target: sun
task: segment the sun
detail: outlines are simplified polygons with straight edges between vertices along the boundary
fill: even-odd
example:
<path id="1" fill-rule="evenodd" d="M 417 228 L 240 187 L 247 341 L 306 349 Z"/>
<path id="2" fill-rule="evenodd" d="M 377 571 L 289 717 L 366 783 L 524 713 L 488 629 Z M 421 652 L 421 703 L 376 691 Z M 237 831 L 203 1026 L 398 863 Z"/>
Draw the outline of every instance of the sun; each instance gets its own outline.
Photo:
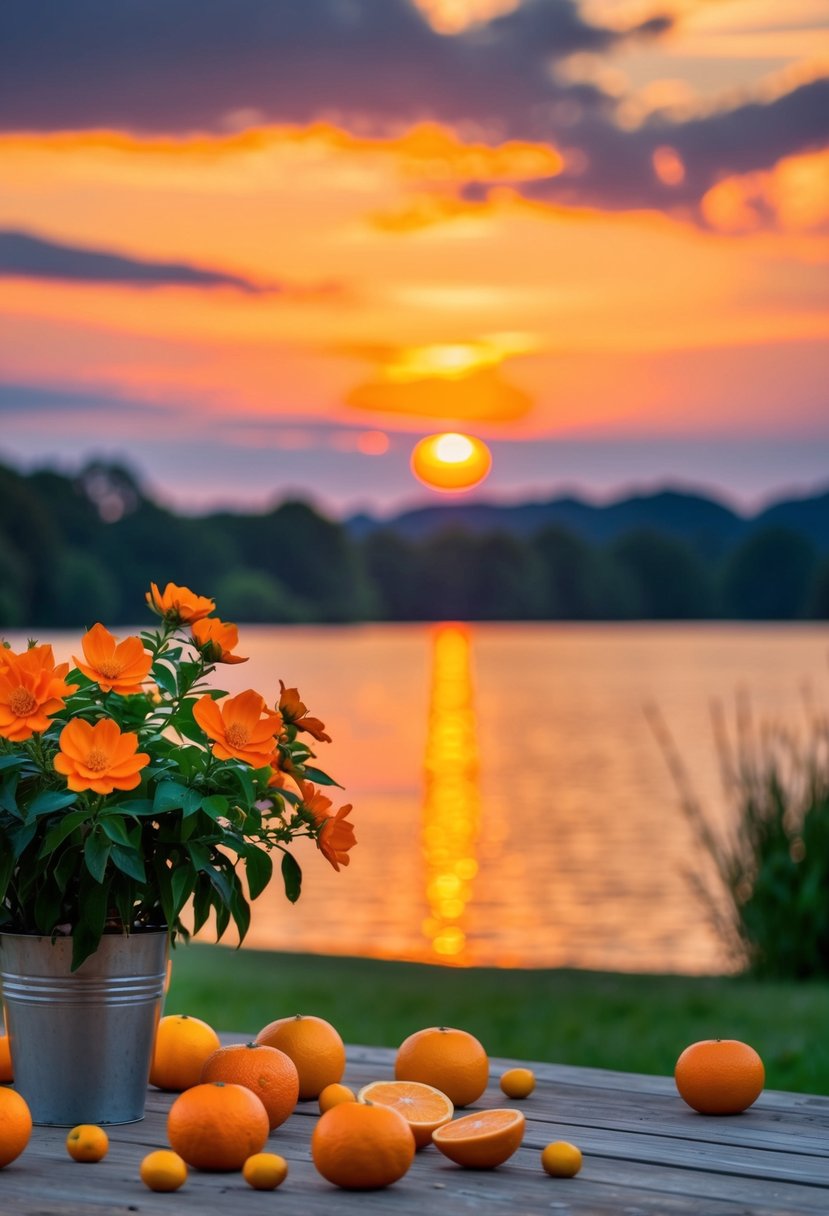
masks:
<path id="1" fill-rule="evenodd" d="M 492 461 L 491 454 L 486 444 L 478 438 L 454 432 L 448 432 L 425 437 L 416 444 L 411 457 L 411 467 L 414 474 L 421 482 L 431 488 L 446 492 L 458 492 L 468 490 L 481 483 L 490 472 Z"/>

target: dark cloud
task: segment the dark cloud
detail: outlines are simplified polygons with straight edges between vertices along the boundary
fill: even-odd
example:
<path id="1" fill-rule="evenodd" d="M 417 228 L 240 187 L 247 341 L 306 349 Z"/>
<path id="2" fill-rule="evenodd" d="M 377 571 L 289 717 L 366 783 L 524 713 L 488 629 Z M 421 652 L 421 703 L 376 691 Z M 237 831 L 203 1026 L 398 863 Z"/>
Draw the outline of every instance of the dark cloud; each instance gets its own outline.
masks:
<path id="1" fill-rule="evenodd" d="M 671 30 L 671 18 L 657 15 L 625 31 L 586 22 L 577 0 L 526 0 L 510 12 L 449 37 L 435 32 L 410 0 L 110 0 L 4 0 L 0 7 L 0 40 L 5 56 L 0 82 L 0 127 L 37 130 L 114 127 L 142 133 L 220 131 L 247 122 L 302 123 L 326 117 L 361 132 L 379 134 L 419 120 L 440 120 L 486 137 L 543 140 L 573 151 L 579 172 L 520 188 L 538 198 L 611 208 L 648 207 L 692 209 L 706 189 L 722 176 L 769 166 L 782 156 L 821 146 L 829 140 L 829 81 L 811 81 L 772 101 L 747 100 L 736 107 L 675 123 L 660 115 L 634 131 L 623 130 L 615 121 L 617 100 L 596 84 L 566 82 L 553 71 L 556 65 L 577 51 L 607 56 L 632 39 L 659 38 Z M 684 180 L 666 186 L 653 171 L 652 155 L 661 145 L 675 148 L 685 167 Z"/>
<path id="2" fill-rule="evenodd" d="M 0 415 L 9 421 L 12 417 L 30 417 L 34 415 L 63 415 L 73 416 L 79 413 L 133 415 L 138 419 L 157 418 L 162 411 L 158 406 L 93 391 L 57 389 L 50 385 L 25 384 L 12 382 L 0 382 Z"/>
<path id="3" fill-rule="evenodd" d="M 147 261 L 99 250 L 55 243 L 20 231 L 0 229 L 0 277 L 19 277 L 57 279 L 75 282 L 116 283 L 150 287 L 175 285 L 201 287 L 228 286 L 247 292 L 263 290 L 247 279 L 187 264 Z"/>
<path id="4" fill-rule="evenodd" d="M 171 0 L 37 0 L 4 0 L 0 8 L 0 43 L 5 49 L 0 85 L 0 124 L 9 129 L 48 130 L 115 126 L 139 131 L 170 132 L 220 129 L 233 112 L 258 111 L 266 121 L 304 122 L 325 114 L 382 126 L 429 117 L 527 128 L 535 111 L 568 90 L 552 83 L 550 63 L 577 51 L 603 51 L 631 35 L 591 25 L 581 17 L 575 0 L 526 0 L 515 12 L 451 38 L 437 34 L 410 0 Z M 658 20 L 639 27 L 644 34 L 660 33 L 667 21 Z"/>

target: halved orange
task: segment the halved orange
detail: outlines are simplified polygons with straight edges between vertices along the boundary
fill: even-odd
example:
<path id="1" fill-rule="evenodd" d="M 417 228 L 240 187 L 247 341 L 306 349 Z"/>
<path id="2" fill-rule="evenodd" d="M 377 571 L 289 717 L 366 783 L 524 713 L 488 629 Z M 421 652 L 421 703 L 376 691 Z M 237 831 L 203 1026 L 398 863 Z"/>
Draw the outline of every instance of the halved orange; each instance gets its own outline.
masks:
<path id="1" fill-rule="evenodd" d="M 468 1168 L 487 1169 L 494 1168 L 502 1164 L 517 1151 L 522 1142 L 526 1121 L 522 1112 L 514 1109 L 493 1109 L 470 1114 L 439 1127 L 433 1134 L 433 1142 L 442 1153 L 455 1163 Z"/>
<path id="2" fill-rule="evenodd" d="M 453 1104 L 446 1095 L 439 1090 L 425 1083 L 405 1081 L 381 1081 L 366 1084 L 358 1093 L 358 1101 L 391 1107 L 399 1112 L 408 1122 L 414 1135 L 417 1149 L 421 1149 L 431 1143 L 433 1131 L 451 1121 L 454 1111 Z"/>

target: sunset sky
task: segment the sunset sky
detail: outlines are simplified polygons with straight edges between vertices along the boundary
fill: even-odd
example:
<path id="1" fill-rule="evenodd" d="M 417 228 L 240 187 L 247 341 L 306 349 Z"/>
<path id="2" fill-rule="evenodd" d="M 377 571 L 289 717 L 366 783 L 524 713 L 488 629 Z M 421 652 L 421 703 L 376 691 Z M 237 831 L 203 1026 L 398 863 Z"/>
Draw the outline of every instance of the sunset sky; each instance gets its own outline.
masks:
<path id="1" fill-rule="evenodd" d="M 50 462 L 71 468 L 95 454 L 127 461 L 162 498 L 193 509 L 226 502 L 256 507 L 297 492 L 329 511 L 382 510 L 435 500 L 408 472 L 409 453 L 418 438 L 435 430 L 465 430 L 491 443 L 494 469 L 478 496 L 516 500 L 574 491 L 597 497 L 670 483 L 700 487 L 749 508 L 783 491 L 805 492 L 829 486 L 829 4 L 824 0 L 240 0 L 39 0 L 4 0 L 0 14 L 0 459 L 24 467 Z"/>

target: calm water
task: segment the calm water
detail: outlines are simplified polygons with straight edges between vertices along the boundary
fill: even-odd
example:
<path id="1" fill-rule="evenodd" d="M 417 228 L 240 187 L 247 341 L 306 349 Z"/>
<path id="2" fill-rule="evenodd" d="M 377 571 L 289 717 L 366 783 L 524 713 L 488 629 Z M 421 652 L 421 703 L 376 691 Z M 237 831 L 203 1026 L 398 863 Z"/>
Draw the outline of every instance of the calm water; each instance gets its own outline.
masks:
<path id="1" fill-rule="evenodd" d="M 312 846 L 298 854 L 305 872 L 304 894 L 295 907 L 288 905 L 277 882 L 256 902 L 247 945 L 467 964 L 703 972 L 722 970 L 727 962 L 684 876 L 688 865 L 703 865 L 642 707 L 656 701 L 676 738 L 697 790 L 714 816 L 724 816 L 709 709 L 714 697 L 732 707 L 737 690 L 747 691 L 757 715 L 798 722 L 804 718 L 804 689 L 829 706 L 829 629 L 817 626 L 647 625 L 380 626 L 295 629 L 245 628 L 242 635 L 250 663 L 220 670 L 222 686 L 234 692 L 252 685 L 272 698 L 281 679 L 298 687 L 311 712 L 323 718 L 335 742 L 318 746 L 319 763 L 347 787 L 341 801 L 352 801 L 359 843 L 349 868 L 336 874 Z M 77 646 L 77 635 L 52 637 L 61 656 Z"/>

